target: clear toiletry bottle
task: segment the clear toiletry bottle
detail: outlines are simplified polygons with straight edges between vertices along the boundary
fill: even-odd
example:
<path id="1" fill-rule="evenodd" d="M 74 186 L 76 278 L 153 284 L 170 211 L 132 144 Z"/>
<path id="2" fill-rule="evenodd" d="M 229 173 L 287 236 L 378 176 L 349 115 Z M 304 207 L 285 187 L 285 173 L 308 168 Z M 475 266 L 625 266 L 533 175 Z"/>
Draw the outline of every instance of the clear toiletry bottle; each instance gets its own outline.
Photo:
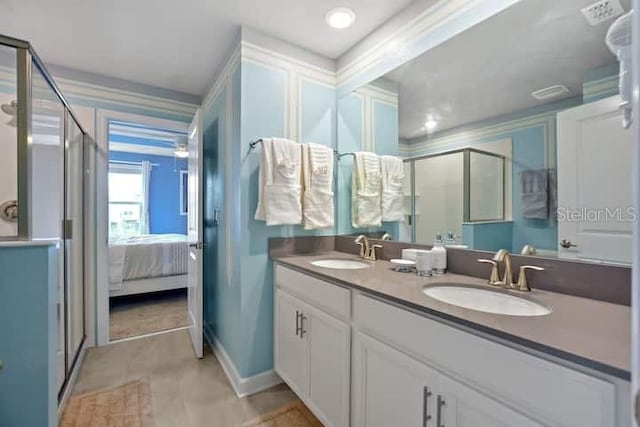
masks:
<path id="1" fill-rule="evenodd" d="M 437 233 L 435 239 L 432 250 L 433 256 L 433 275 L 441 275 L 445 274 L 447 266 L 447 259 L 446 250 L 443 244 L 441 233 Z"/>

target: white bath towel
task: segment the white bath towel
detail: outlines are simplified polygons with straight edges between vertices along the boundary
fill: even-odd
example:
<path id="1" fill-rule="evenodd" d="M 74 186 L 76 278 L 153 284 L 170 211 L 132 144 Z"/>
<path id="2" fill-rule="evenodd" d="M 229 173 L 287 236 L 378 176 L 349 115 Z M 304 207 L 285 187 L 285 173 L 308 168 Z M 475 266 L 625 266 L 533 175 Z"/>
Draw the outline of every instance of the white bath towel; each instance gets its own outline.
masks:
<path id="1" fill-rule="evenodd" d="M 278 138 L 263 138 L 260 163 L 258 205 L 254 219 L 266 221 L 267 226 L 300 224 L 302 220 L 301 189 L 301 172 L 302 160 L 301 145 L 289 140 Z"/>
<path id="2" fill-rule="evenodd" d="M 354 228 L 375 227 L 381 226 L 382 217 L 381 202 L 381 179 L 380 162 L 377 154 L 366 152 L 356 152 L 355 157 L 352 175 L 352 225 Z"/>
<path id="3" fill-rule="evenodd" d="M 333 150 L 323 145 L 309 143 L 303 145 L 303 153 L 302 157 L 303 169 L 303 218 L 304 228 L 308 230 L 316 229 L 329 228 L 333 227 L 334 223 L 333 163 Z"/>
<path id="4" fill-rule="evenodd" d="M 404 171 L 404 167 L 402 159 L 394 156 L 380 156 L 380 160 L 382 179 L 382 196 L 381 200 L 382 216 L 382 221 L 404 221 L 404 195 L 403 191 Z"/>

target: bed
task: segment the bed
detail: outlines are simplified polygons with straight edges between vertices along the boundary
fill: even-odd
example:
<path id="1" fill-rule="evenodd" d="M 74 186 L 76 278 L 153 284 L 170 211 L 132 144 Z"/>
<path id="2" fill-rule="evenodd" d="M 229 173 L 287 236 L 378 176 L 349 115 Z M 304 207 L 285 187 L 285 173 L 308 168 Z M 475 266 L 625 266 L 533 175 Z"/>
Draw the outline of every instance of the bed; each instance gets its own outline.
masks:
<path id="1" fill-rule="evenodd" d="M 155 234 L 138 236 L 114 240 L 109 243 L 109 297 L 140 294 L 187 287 L 188 247 L 186 235 L 176 234 Z"/>

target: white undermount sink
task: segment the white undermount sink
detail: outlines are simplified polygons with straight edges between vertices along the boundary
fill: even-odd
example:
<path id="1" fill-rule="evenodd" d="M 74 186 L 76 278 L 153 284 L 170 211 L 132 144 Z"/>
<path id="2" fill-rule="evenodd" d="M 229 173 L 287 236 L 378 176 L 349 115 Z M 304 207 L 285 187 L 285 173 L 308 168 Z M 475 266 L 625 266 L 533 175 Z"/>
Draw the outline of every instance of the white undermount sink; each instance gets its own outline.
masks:
<path id="1" fill-rule="evenodd" d="M 490 289 L 486 289 L 462 284 L 458 285 L 446 284 L 435 284 L 423 288 L 423 293 L 432 298 L 445 303 L 473 310 L 490 313 L 517 316 L 543 316 L 552 312 L 549 308 L 535 302 L 501 291 Z"/>
<path id="2" fill-rule="evenodd" d="M 325 259 L 321 260 L 313 261 L 310 263 L 315 266 L 320 267 L 332 269 L 338 269 L 353 270 L 369 268 L 370 264 L 352 260 L 336 259 Z"/>

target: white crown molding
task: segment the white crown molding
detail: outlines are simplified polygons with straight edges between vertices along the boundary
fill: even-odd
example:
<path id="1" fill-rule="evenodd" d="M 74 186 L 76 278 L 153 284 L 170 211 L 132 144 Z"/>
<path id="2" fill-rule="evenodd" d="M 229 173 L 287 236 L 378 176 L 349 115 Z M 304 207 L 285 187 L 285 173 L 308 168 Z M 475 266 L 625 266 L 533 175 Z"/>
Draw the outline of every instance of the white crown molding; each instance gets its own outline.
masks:
<path id="1" fill-rule="evenodd" d="M 374 99 L 377 101 L 396 107 L 398 106 L 398 93 L 377 87 L 373 85 L 369 84 L 358 89 L 355 92 L 367 97 Z"/>
<path id="2" fill-rule="evenodd" d="M 193 116 L 198 107 L 197 105 L 187 103 L 133 92 L 129 92 L 97 85 L 54 76 L 55 81 L 59 86 L 63 94 L 68 98 L 73 97 L 94 102 L 105 102 L 115 105 L 129 108 L 134 107 L 142 108 L 156 112 L 173 114 L 187 118 Z M 16 82 L 15 70 L 9 67 L 4 66 L 0 66 L 0 83 L 11 86 L 15 86 Z M 41 79 L 34 80 L 34 88 L 48 88 Z"/>
<path id="3" fill-rule="evenodd" d="M 151 146 L 136 144 L 132 144 L 117 142 L 109 141 L 109 151 L 130 153 L 146 155 L 153 155 L 169 157 L 174 157 L 174 153 L 175 149 L 170 147 L 163 147 Z"/>
<path id="4" fill-rule="evenodd" d="M 259 64 L 269 65 L 281 69 L 292 71 L 309 79 L 324 83 L 334 88 L 336 84 L 336 73 L 331 70 L 324 69 L 316 65 L 305 62 L 298 59 L 254 44 L 246 41 L 241 41 L 242 59 L 255 62 Z"/>
<path id="5" fill-rule="evenodd" d="M 231 74 L 235 71 L 235 69 L 239 64 L 241 53 L 241 45 L 239 42 L 229 57 L 218 76 L 210 86 L 206 96 L 204 98 L 202 104 L 202 111 L 206 110 L 220 93 L 223 88 L 227 87 L 227 83 Z"/>

